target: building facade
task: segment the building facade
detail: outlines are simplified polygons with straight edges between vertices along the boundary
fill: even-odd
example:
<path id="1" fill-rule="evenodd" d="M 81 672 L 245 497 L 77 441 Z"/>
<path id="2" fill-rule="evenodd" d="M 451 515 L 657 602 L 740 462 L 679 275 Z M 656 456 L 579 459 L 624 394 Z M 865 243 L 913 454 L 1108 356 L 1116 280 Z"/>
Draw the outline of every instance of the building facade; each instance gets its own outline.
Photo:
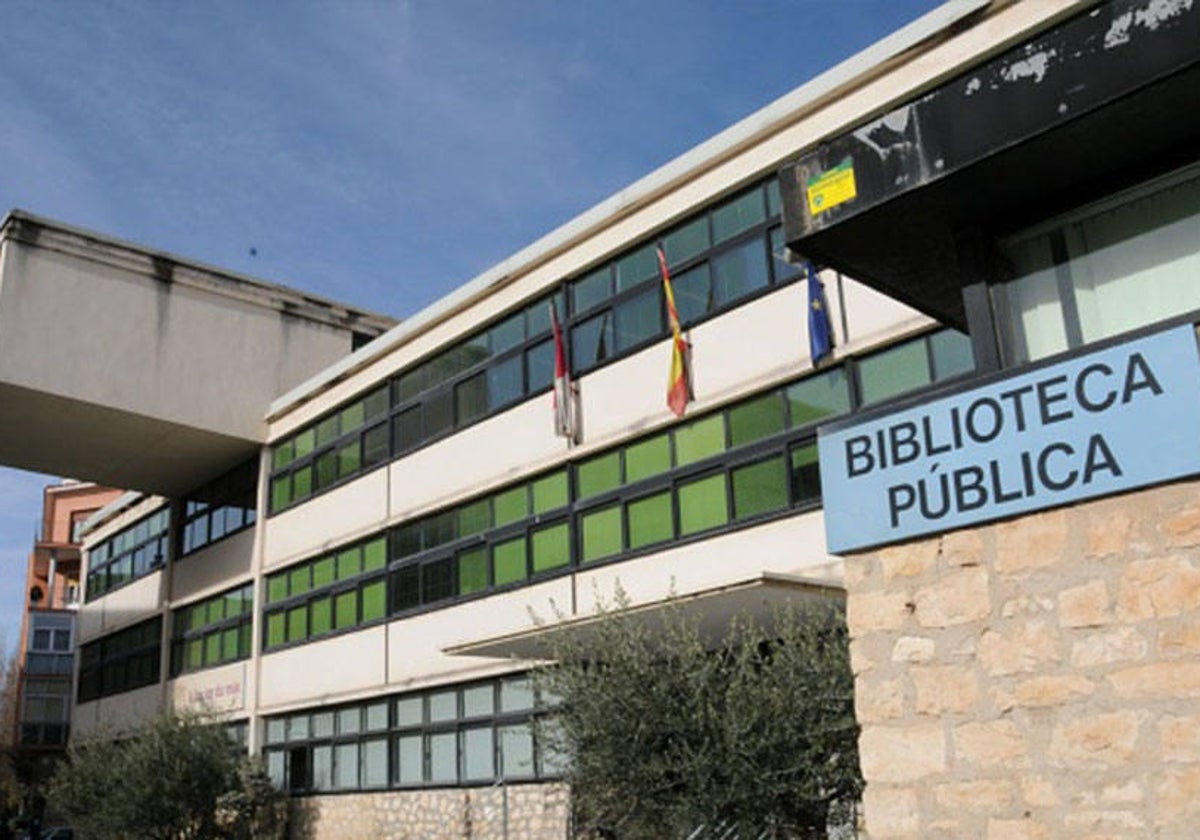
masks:
<path id="1" fill-rule="evenodd" d="M 944 6 L 658 170 L 390 331 L 262 402 L 263 439 L 178 488 L 145 484 L 91 518 L 72 732 L 78 738 L 131 726 L 164 708 L 204 708 L 239 726 L 276 781 L 294 795 L 299 823 L 311 837 L 565 836 L 569 799 L 537 724 L 549 711 L 526 677 L 549 632 L 570 632 L 621 593 L 640 611 L 684 599 L 712 623 L 811 595 L 847 597 L 864 770 L 866 831 L 873 837 L 1187 836 L 1200 777 L 1195 721 L 1198 512 L 1193 498 L 1199 436 L 1186 427 L 1200 390 L 1194 323 L 1200 307 L 1200 118 L 1194 104 L 1200 65 L 1200 11 L 1190 2 L 962 2 Z M 661 247 L 690 351 L 693 398 L 680 418 L 665 403 L 672 340 L 657 251 Z M 821 265 L 834 352 L 815 364 L 808 317 L 812 284 L 800 256 Z M 566 438 L 555 433 L 556 320 L 561 320 L 574 421 Z"/>

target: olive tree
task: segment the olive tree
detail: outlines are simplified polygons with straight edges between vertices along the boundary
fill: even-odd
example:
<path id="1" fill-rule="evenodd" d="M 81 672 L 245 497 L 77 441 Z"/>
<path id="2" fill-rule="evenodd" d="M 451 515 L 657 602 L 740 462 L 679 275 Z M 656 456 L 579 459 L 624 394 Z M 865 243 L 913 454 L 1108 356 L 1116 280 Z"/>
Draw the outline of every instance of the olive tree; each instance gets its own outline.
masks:
<path id="1" fill-rule="evenodd" d="M 742 837 L 824 837 L 831 806 L 848 807 L 862 794 L 846 628 L 840 603 L 822 602 L 780 609 L 766 623 L 738 617 L 716 639 L 679 608 L 669 607 L 652 618 L 628 612 L 622 595 L 586 633 L 550 633 L 550 663 L 534 672 L 542 694 L 560 701 L 542 736 L 559 752 L 575 805 L 577 826 L 583 836 L 657 840 L 737 832 Z"/>
<path id="2" fill-rule="evenodd" d="M 247 758 L 222 726 L 194 717 L 165 716 L 122 738 L 95 738 L 72 748 L 50 783 L 47 793 L 51 806 L 89 840 L 137 837 L 152 840 L 190 840 L 194 838 L 281 838 L 287 805 L 254 762 Z"/>

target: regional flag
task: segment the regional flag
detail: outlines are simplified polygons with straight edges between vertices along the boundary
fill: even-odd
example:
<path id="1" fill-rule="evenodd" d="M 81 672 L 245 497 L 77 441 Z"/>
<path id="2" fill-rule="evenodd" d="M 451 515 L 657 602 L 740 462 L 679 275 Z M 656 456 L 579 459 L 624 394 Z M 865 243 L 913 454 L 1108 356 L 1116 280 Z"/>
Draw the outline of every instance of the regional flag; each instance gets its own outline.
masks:
<path id="1" fill-rule="evenodd" d="M 550 315 L 554 345 L 555 361 L 554 384 L 552 395 L 553 399 L 553 418 L 555 435 L 575 440 L 573 416 L 573 402 L 571 398 L 571 384 L 566 358 L 562 328 L 558 319 L 557 311 L 553 298 L 549 303 Z"/>
<path id="2" fill-rule="evenodd" d="M 827 303 L 823 286 L 811 261 L 805 260 L 808 290 L 808 319 L 810 354 L 813 364 L 817 365 L 822 359 L 831 354 L 834 344 L 834 337 L 829 316 Z"/>
<path id="3" fill-rule="evenodd" d="M 683 336 L 673 293 L 666 256 L 661 244 L 657 245 L 657 254 L 667 307 L 668 318 L 672 337 L 672 350 L 667 393 L 667 404 L 676 417 L 684 415 L 686 404 L 692 399 L 688 353 L 689 347 Z"/>

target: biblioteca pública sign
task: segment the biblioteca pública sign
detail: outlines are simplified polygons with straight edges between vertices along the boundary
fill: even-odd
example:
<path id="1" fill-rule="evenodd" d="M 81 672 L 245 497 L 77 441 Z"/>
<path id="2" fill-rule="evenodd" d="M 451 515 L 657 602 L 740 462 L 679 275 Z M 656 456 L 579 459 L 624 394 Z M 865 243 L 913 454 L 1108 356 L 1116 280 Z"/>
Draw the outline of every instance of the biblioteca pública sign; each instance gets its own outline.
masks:
<path id="1" fill-rule="evenodd" d="M 838 554 L 1145 486 L 1200 472 L 1200 361 L 1194 329 L 1186 324 L 863 422 L 830 425 L 819 432 L 819 454 L 828 549 Z"/>

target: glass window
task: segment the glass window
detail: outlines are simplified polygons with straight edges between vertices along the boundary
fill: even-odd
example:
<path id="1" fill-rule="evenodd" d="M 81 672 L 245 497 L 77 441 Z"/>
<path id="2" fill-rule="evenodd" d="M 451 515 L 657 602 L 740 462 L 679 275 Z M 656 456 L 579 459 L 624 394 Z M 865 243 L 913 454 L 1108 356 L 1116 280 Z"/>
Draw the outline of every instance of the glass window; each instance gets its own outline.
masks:
<path id="1" fill-rule="evenodd" d="M 674 535 L 671 493 L 668 491 L 634 501 L 627 505 L 629 529 L 629 548 L 634 549 L 671 539 Z"/>
<path id="2" fill-rule="evenodd" d="M 452 597 L 456 594 L 455 587 L 455 572 L 452 558 L 446 558 L 422 564 L 422 599 L 423 603 L 429 604 Z"/>
<path id="3" fill-rule="evenodd" d="M 724 416 L 720 414 L 715 414 L 679 427 L 674 432 L 676 456 L 676 466 L 683 466 L 723 452 L 725 448 Z"/>
<path id="4" fill-rule="evenodd" d="M 619 554 L 623 547 L 623 530 L 620 504 L 584 514 L 580 519 L 582 534 L 582 561 L 586 563 Z"/>
<path id="5" fill-rule="evenodd" d="M 458 384 L 455 388 L 456 409 L 459 426 L 465 425 L 485 415 L 488 410 L 487 390 L 488 386 L 486 373 L 480 373 Z"/>
<path id="6" fill-rule="evenodd" d="M 337 730 L 340 735 L 354 734 L 358 733 L 361 729 L 362 708 L 358 706 L 340 709 L 337 714 Z"/>
<path id="7" fill-rule="evenodd" d="M 734 514 L 737 519 L 746 519 L 786 508 L 788 504 L 788 476 L 783 457 L 779 456 L 732 470 L 732 480 L 734 503 Z"/>
<path id="8" fill-rule="evenodd" d="M 335 600 L 335 627 L 340 630 L 355 626 L 358 620 L 357 615 L 357 592 L 353 590 L 336 595 Z"/>
<path id="9" fill-rule="evenodd" d="M 457 510 L 458 524 L 457 522 L 458 536 L 463 537 L 482 532 L 491 527 L 491 498 L 484 498 L 461 506 Z"/>
<path id="10" fill-rule="evenodd" d="M 364 466 L 370 467 L 385 462 L 389 455 L 388 427 L 385 422 L 370 429 L 364 433 L 362 446 L 364 451 L 362 457 Z"/>
<path id="11" fill-rule="evenodd" d="M 401 785 L 420 785 L 423 780 L 423 758 L 422 737 L 418 735 L 410 735 L 397 738 L 397 783 Z"/>
<path id="12" fill-rule="evenodd" d="M 783 431 L 785 427 L 784 407 L 780 391 L 774 391 L 733 407 L 729 411 L 730 439 L 733 446 L 740 446 L 765 438 Z"/>
<path id="13" fill-rule="evenodd" d="M 362 547 L 363 567 L 364 571 L 372 571 L 382 569 L 386 564 L 386 539 L 380 538 L 366 544 Z"/>
<path id="14" fill-rule="evenodd" d="M 616 346 L 612 310 L 604 310 L 601 314 L 574 326 L 571 331 L 572 360 L 575 370 L 584 371 L 609 358 Z"/>
<path id="15" fill-rule="evenodd" d="M 573 312 L 581 313 L 606 300 L 612 295 L 612 284 L 611 269 L 607 266 L 591 273 L 576 281 L 571 287 Z"/>
<path id="16" fill-rule="evenodd" d="M 419 566 L 415 563 L 394 570 L 390 575 L 392 583 L 392 607 L 394 611 L 400 611 L 412 608 L 420 605 L 420 575 Z"/>
<path id="17" fill-rule="evenodd" d="M 655 245 L 646 245 L 640 249 L 620 259 L 616 264 L 616 287 L 618 292 L 632 287 L 640 282 L 658 274 L 658 265 Z"/>
<path id="18" fill-rule="evenodd" d="M 625 447 L 626 482 L 631 483 L 667 472 L 670 468 L 670 438 L 666 432 L 653 437 Z"/>
<path id="19" fill-rule="evenodd" d="M 420 726 L 424 721 L 422 697 L 406 697 L 396 700 L 397 725 L 402 727 L 411 726 Z"/>
<path id="20" fill-rule="evenodd" d="M 524 395 L 523 368 L 522 356 L 516 355 L 504 361 L 493 365 L 487 369 L 488 408 L 493 411 L 517 401 Z"/>
<path id="21" fill-rule="evenodd" d="M 710 242 L 707 217 L 703 216 L 671 232 L 663 238 L 663 249 L 669 265 L 674 266 L 698 254 L 709 247 Z"/>
<path id="22" fill-rule="evenodd" d="M 516 677 L 502 680 L 500 684 L 500 712 L 511 712 L 532 710 L 534 706 L 534 696 L 532 684 L 528 677 Z"/>
<path id="23" fill-rule="evenodd" d="M 421 409 L 419 405 L 411 408 L 395 416 L 392 422 L 396 448 L 398 452 L 406 451 L 420 444 L 423 439 L 421 428 Z"/>
<path id="24" fill-rule="evenodd" d="M 440 392 L 430 395 L 423 404 L 424 435 L 425 439 L 432 439 L 452 429 L 454 425 L 454 391 L 448 388 Z"/>
<path id="25" fill-rule="evenodd" d="M 712 310 L 714 302 L 713 291 L 709 267 L 706 262 L 672 279 L 672 289 L 677 311 L 682 324 L 690 324 L 704 317 Z"/>
<path id="26" fill-rule="evenodd" d="M 616 305 L 613 310 L 615 322 L 616 346 L 618 351 L 624 351 L 643 343 L 662 334 L 663 330 L 661 298 L 661 287 L 657 285 Z"/>
<path id="27" fill-rule="evenodd" d="M 791 452 L 791 465 L 793 497 L 796 503 L 814 502 L 820 500 L 820 482 L 817 447 L 815 443 L 795 448 Z"/>
<path id="28" fill-rule="evenodd" d="M 554 343 L 552 339 L 530 347 L 525 353 L 525 363 L 529 395 L 550 387 L 553 383 L 555 371 L 555 352 Z"/>
<path id="29" fill-rule="evenodd" d="M 333 788 L 342 790 L 358 788 L 359 784 L 358 772 L 359 768 L 359 745 L 355 743 L 336 744 L 334 756 Z"/>
<path id="30" fill-rule="evenodd" d="M 906 392 L 931 383 L 929 363 L 924 340 L 914 340 L 893 347 L 863 359 L 859 363 L 859 375 L 862 392 L 862 400 L 865 405 Z"/>
<path id="31" fill-rule="evenodd" d="M 437 722 L 454 720 L 458 717 L 457 696 L 457 691 L 453 690 L 434 692 L 428 696 L 428 722 Z"/>
<path id="32" fill-rule="evenodd" d="M 947 329 L 934 334 L 929 338 L 933 362 L 935 380 L 940 381 L 975 370 L 970 337 L 954 330 Z"/>
<path id="33" fill-rule="evenodd" d="M 332 736 L 334 732 L 334 717 L 332 712 L 317 712 L 312 715 L 311 722 L 311 737 L 318 738 L 326 738 Z"/>
<path id="34" fill-rule="evenodd" d="M 503 775 L 507 778 L 526 778 L 534 775 L 532 729 L 528 723 L 497 728 L 497 733 L 499 737 Z"/>
<path id="35" fill-rule="evenodd" d="M 621 486 L 621 455 L 619 450 L 615 450 L 580 463 L 577 470 L 579 499 L 583 499 Z"/>
<path id="36" fill-rule="evenodd" d="M 485 545 L 460 552 L 458 556 L 458 591 L 460 595 L 466 595 L 484 591 L 488 584 L 487 551 Z"/>
<path id="37" fill-rule="evenodd" d="M 525 329 L 524 312 L 522 311 L 494 326 L 490 330 L 491 350 L 493 355 L 498 355 L 524 342 L 525 338 Z"/>
<path id="38" fill-rule="evenodd" d="M 787 387 L 784 392 L 789 409 L 791 427 L 799 427 L 829 417 L 850 412 L 850 401 L 848 381 L 844 372 L 840 367 L 822 374 L 803 380 Z"/>
<path id="39" fill-rule="evenodd" d="M 361 552 L 358 546 L 340 551 L 336 557 L 336 575 L 338 580 L 345 580 L 356 576 L 361 573 Z"/>
<path id="40" fill-rule="evenodd" d="M 493 565 L 495 585 L 502 586 L 527 578 L 526 557 L 526 542 L 524 536 L 515 539 L 496 544 L 493 549 Z"/>
<path id="41" fill-rule="evenodd" d="M 725 524 L 728 520 L 728 504 L 724 472 L 679 485 L 678 492 L 680 524 L 680 534 L 684 536 L 713 528 Z"/>
<path id="42" fill-rule="evenodd" d="M 302 641 L 307 638 L 308 630 L 308 624 L 307 607 L 302 605 L 287 611 L 287 642 L 293 642 Z"/>
<path id="43" fill-rule="evenodd" d="M 765 220 L 765 211 L 761 188 L 755 189 L 734 199 L 715 209 L 712 214 L 714 238 L 715 243 L 719 243 Z"/>
<path id="44" fill-rule="evenodd" d="M 387 612 L 386 599 L 386 582 L 382 578 L 362 586 L 362 622 L 368 622 L 384 618 Z"/>
<path id="45" fill-rule="evenodd" d="M 494 513 L 495 523 L 497 527 L 526 518 L 529 514 L 528 486 L 523 484 L 497 494 L 494 498 Z"/>
<path id="46" fill-rule="evenodd" d="M 341 411 L 339 418 L 340 427 L 343 433 L 347 433 L 361 426 L 365 420 L 364 401 L 359 401 L 352 404 Z"/>
<path id="47" fill-rule="evenodd" d="M 360 440 L 356 439 L 344 445 L 337 450 L 337 473 L 339 477 L 347 477 L 360 469 L 361 461 Z"/>
<path id="48" fill-rule="evenodd" d="M 533 513 L 538 514 L 558 509 L 568 504 L 568 482 L 566 469 L 536 480 L 532 483 Z"/>
<path id="49" fill-rule="evenodd" d="M 332 628 L 332 603 L 331 598 L 325 597 L 312 601 L 311 606 L 311 631 L 313 635 L 317 635 L 329 632 Z"/>
<path id="50" fill-rule="evenodd" d="M 467 718 L 493 714 L 495 710 L 495 693 L 493 685 L 489 684 L 475 686 L 463 689 L 462 693 L 463 701 L 463 715 Z"/>
<path id="51" fill-rule="evenodd" d="M 787 251 L 782 228 L 777 227 L 771 230 L 769 238 L 772 257 L 772 266 L 776 283 L 782 283 L 799 276 L 802 272 L 801 266 L 792 263 L 787 260 Z"/>
<path id="52" fill-rule="evenodd" d="M 386 786 L 388 782 L 388 751 L 386 738 L 367 741 L 362 744 L 362 763 L 361 770 L 362 786 L 368 788 L 377 788 Z"/>
<path id="53" fill-rule="evenodd" d="M 285 623 L 285 615 L 282 611 L 267 615 L 267 647 L 276 647 L 284 644 L 286 640 Z M 194 667 L 200 667 L 200 661 L 195 661 Z"/>
<path id="54" fill-rule="evenodd" d="M 430 770 L 429 781 L 433 783 L 453 783 L 458 780 L 457 763 L 457 738 L 454 732 L 432 734 L 428 737 L 429 745 Z"/>
<path id="55" fill-rule="evenodd" d="M 463 779 L 467 781 L 486 780 L 495 776 L 493 732 L 490 726 L 465 729 L 462 734 L 463 744 Z"/>
<path id="56" fill-rule="evenodd" d="M 716 306 L 720 307 L 740 299 L 759 289 L 766 287 L 768 283 L 768 271 L 762 238 L 756 238 L 712 260 L 714 277 L 714 293 Z"/>
<path id="57" fill-rule="evenodd" d="M 537 530 L 532 533 L 531 540 L 532 566 L 535 573 L 565 566 L 570 563 L 570 537 L 567 523 L 564 522 Z"/>

